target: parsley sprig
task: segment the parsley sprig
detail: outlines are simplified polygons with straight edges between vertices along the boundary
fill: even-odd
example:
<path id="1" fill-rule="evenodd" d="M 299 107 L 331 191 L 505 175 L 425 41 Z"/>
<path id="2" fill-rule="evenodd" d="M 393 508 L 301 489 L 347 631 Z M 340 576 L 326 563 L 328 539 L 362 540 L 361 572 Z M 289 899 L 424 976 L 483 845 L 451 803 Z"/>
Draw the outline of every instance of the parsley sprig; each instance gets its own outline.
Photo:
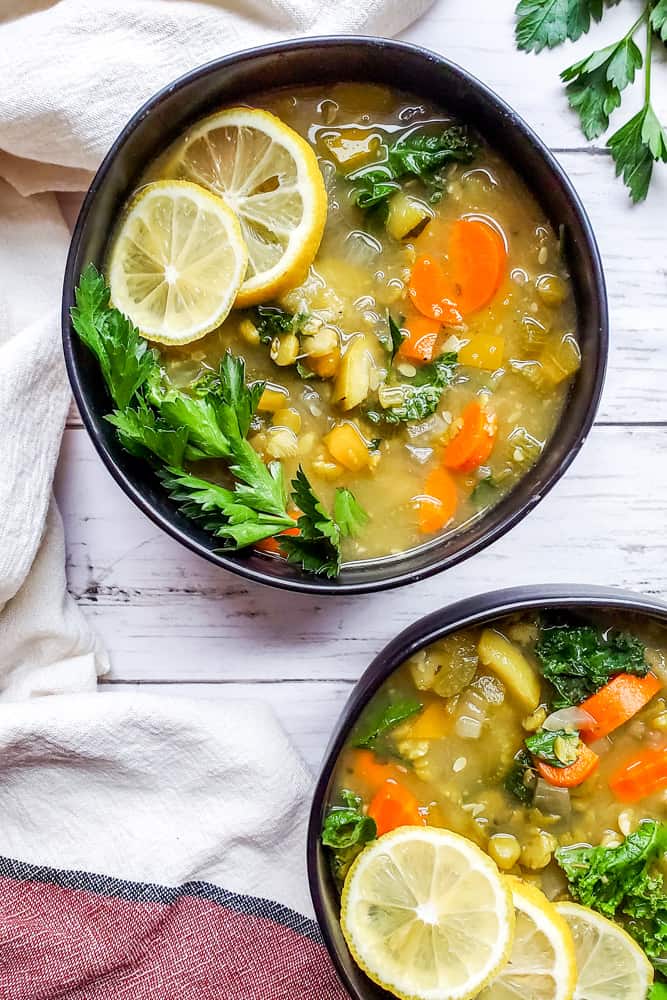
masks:
<path id="1" fill-rule="evenodd" d="M 347 489 L 337 489 L 332 518 L 314 494 L 306 474 L 299 468 L 289 497 L 280 461 L 265 464 L 247 439 L 265 383 L 247 384 L 244 359 L 226 353 L 217 371 L 210 371 L 195 382 L 188 394 L 168 384 L 159 365 L 159 354 L 149 346 L 126 316 L 110 305 L 108 289 L 103 277 L 91 263 L 81 277 L 72 314 L 73 327 L 97 359 L 115 408 L 106 418 L 115 428 L 121 445 L 133 455 L 151 462 L 162 485 L 186 517 L 195 520 L 228 548 L 241 549 L 276 535 L 288 560 L 313 573 L 335 578 L 341 567 L 341 539 L 360 530 L 369 518 Z M 223 459 L 232 485 L 226 486 L 200 477 L 185 466 L 203 459 Z M 299 532 L 288 536 L 282 534 L 287 530 Z M 300 513 L 291 515 L 294 504 Z"/>
<path id="2" fill-rule="evenodd" d="M 655 162 L 667 162 L 667 137 L 651 103 L 651 82 L 654 38 L 667 43 L 667 0 L 646 0 L 640 15 L 619 40 L 575 63 L 561 73 L 570 105 L 578 114 L 583 132 L 589 140 L 597 138 L 609 128 L 611 116 L 621 105 L 623 91 L 634 83 L 638 71 L 644 69 L 644 99 L 641 109 L 609 138 L 607 144 L 615 164 L 617 176 L 622 176 L 633 202 L 643 201 L 647 197 Z M 605 0 L 521 0 L 517 5 L 516 41 L 520 49 L 536 52 L 559 45 L 568 39 L 575 41 L 588 32 L 593 22 L 599 22 L 604 14 Z M 643 52 L 635 38 L 642 27 L 646 30 Z M 620 0 L 607 0 L 607 5 L 616 5 Z"/>

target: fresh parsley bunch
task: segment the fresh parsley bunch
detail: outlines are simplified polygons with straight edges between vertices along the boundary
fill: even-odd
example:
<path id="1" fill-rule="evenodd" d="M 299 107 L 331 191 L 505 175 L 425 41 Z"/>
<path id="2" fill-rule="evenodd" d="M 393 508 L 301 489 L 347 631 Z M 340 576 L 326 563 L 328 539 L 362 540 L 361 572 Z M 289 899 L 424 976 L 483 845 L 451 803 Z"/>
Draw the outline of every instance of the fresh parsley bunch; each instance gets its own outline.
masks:
<path id="1" fill-rule="evenodd" d="M 246 384 L 244 360 L 227 352 L 217 371 L 205 373 L 187 394 L 166 383 L 157 351 L 152 350 L 129 319 L 110 305 L 109 290 L 103 277 L 91 263 L 83 272 L 76 293 L 76 305 L 71 312 L 73 327 L 98 361 L 115 409 L 106 418 L 115 428 L 121 445 L 132 455 L 150 462 L 155 468 L 157 476 L 184 515 L 197 522 L 229 548 L 240 549 L 276 535 L 288 560 L 315 574 L 335 577 L 341 569 L 341 539 L 360 530 L 369 518 L 348 489 L 337 489 L 332 518 L 315 495 L 303 469 L 299 469 L 292 483 L 291 500 L 300 513 L 292 516 L 281 463 L 265 464 L 247 439 L 265 383 Z M 228 487 L 193 474 L 189 466 L 205 458 L 225 461 L 232 484 Z"/>
<path id="2" fill-rule="evenodd" d="M 615 132 L 607 142 L 616 166 L 616 175 L 622 175 L 633 202 L 643 201 L 647 197 L 655 161 L 667 162 L 667 136 L 651 104 L 651 78 L 654 39 L 667 43 L 667 0 L 645 0 L 640 14 L 621 39 L 570 66 L 561 73 L 570 105 L 579 114 L 582 130 L 588 139 L 596 139 L 608 129 L 611 115 L 621 104 L 623 91 L 634 82 L 638 70 L 644 69 L 644 100 L 641 110 Z M 520 0 L 516 8 L 516 38 L 519 49 L 538 53 L 545 47 L 553 48 L 568 39 L 575 41 L 589 31 L 592 21 L 600 22 L 606 6 L 617 6 L 618 0 L 584 0 Z M 635 39 L 641 29 L 644 33 L 643 51 Z"/>

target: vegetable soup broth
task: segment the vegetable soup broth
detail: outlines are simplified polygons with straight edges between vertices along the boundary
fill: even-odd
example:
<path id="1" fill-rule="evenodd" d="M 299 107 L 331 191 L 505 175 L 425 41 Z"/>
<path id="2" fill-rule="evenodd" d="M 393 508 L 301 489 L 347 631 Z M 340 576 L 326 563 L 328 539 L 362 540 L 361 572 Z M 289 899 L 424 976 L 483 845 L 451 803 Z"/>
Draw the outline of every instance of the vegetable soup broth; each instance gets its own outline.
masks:
<path id="1" fill-rule="evenodd" d="M 314 378 L 305 366 L 274 364 L 268 344 L 250 344 L 243 332 L 251 311 L 233 311 L 221 327 L 195 344 L 165 353 L 167 376 L 184 389 L 207 367 L 215 367 L 227 348 L 245 357 L 249 378 L 265 380 L 286 395 L 275 415 L 260 408 L 250 441 L 266 460 L 281 457 L 288 481 L 301 464 L 319 497 L 330 507 L 336 487 L 347 486 L 370 515 L 370 524 L 356 537 L 343 541 L 344 558 L 354 560 L 401 552 L 429 540 L 438 531 L 419 529 L 415 498 L 424 494 L 427 475 L 441 464 L 443 447 L 458 429 L 463 408 L 475 398 L 496 415 L 498 429 L 494 449 L 481 467 L 455 474 L 457 511 L 444 527 L 452 531 L 495 504 L 535 462 L 559 420 L 577 360 L 574 301 L 554 231 L 512 168 L 483 144 L 471 162 L 449 164 L 441 200 L 431 204 L 416 177 L 402 188 L 419 196 L 432 217 L 417 238 L 393 239 L 382 222 L 361 210 L 351 199 L 350 164 L 337 166 L 329 145 L 341 135 L 357 137 L 378 156 L 379 145 L 418 130 L 437 131 L 452 122 L 438 108 L 408 95 L 372 85 L 337 84 L 323 97 L 322 87 L 256 94 L 248 103 L 273 112 L 310 142 L 316 151 L 330 200 L 322 244 L 305 283 L 271 303 L 334 330 L 343 354 L 359 334 L 365 335 L 366 356 L 371 355 L 369 394 L 359 405 L 345 411 L 335 400 L 338 378 Z M 475 336 L 492 334 L 503 339 L 504 359 L 502 366 L 457 364 L 452 384 L 444 392 L 436 411 L 422 420 L 392 424 L 375 423 L 381 384 L 411 383 L 418 366 L 396 356 L 392 372 L 388 348 L 388 310 L 398 324 L 416 315 L 407 292 L 411 268 L 418 254 L 442 255 L 453 221 L 468 216 L 491 220 L 507 246 L 507 262 L 502 283 L 489 305 L 470 314 L 457 328 L 442 326 L 437 350 L 458 352 Z M 343 420 L 355 423 L 368 450 L 368 461 L 359 472 L 341 466 L 329 452 L 323 438 Z M 150 167 L 143 181 L 170 178 L 169 163 L 188 140 L 186 134 Z M 297 436 L 291 447 L 281 448 L 275 430 L 284 424 Z"/>
<path id="2" fill-rule="evenodd" d="M 630 803 L 618 800 L 608 785 L 617 771 L 637 753 L 667 747 L 667 697 L 662 686 L 630 720 L 590 747 L 599 755 L 599 767 L 576 788 L 555 788 L 542 781 L 527 788 L 526 801 L 519 801 L 510 783 L 518 753 L 544 721 L 554 705 L 554 688 L 540 677 L 539 706 L 533 710 L 488 666 L 479 661 L 476 653 L 483 629 L 459 632 L 436 643 L 401 666 L 381 688 L 364 711 L 341 756 L 334 778 L 332 804 L 340 801 L 340 789 L 348 789 L 361 797 L 364 812 L 378 790 L 378 781 L 392 776 L 416 798 L 423 823 L 450 829 L 477 842 L 502 868 L 533 881 L 551 897 L 566 895 L 566 879 L 552 857 L 557 848 L 575 844 L 618 844 L 645 819 L 667 820 L 667 792 L 663 788 Z M 626 630 L 646 643 L 645 662 L 663 685 L 666 679 L 667 633 L 658 625 L 613 617 L 613 628 Z M 535 619 L 525 617 L 502 620 L 492 625 L 525 658 L 535 677 L 539 677 L 538 661 L 533 651 L 539 626 Z M 387 704 L 422 709 L 369 742 L 362 734 L 374 731 Z M 612 625 L 611 619 L 599 618 L 602 633 Z M 351 857 L 342 859 L 346 867 Z"/>

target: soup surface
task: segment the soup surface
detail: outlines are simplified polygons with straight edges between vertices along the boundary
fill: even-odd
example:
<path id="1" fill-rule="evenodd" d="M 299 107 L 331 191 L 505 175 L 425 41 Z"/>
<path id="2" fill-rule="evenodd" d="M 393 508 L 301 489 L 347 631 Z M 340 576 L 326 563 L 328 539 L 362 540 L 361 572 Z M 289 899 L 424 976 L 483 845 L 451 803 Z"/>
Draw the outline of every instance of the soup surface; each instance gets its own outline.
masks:
<path id="1" fill-rule="evenodd" d="M 232 310 L 225 321 L 202 339 L 181 348 L 162 348 L 161 363 L 168 382 L 186 393 L 230 351 L 245 358 L 249 378 L 267 383 L 248 437 L 264 461 L 281 461 L 288 482 L 301 465 L 318 497 L 331 510 L 336 489 L 347 486 L 370 519 L 341 542 L 344 559 L 358 560 L 398 553 L 462 526 L 497 503 L 537 460 L 559 420 L 571 380 L 579 364 L 573 296 L 556 234 L 511 166 L 439 108 L 407 94 L 378 86 L 341 83 L 324 92 L 321 87 L 257 94 L 247 103 L 271 112 L 306 139 L 316 154 L 328 196 L 326 224 L 320 247 L 301 284 L 256 307 Z M 179 138 L 147 171 L 140 184 L 182 178 L 193 130 Z M 207 464 L 207 476 L 225 482 L 224 463 Z M 252 238 L 260 241 L 270 220 L 260 218 Z M 382 173 L 390 164 L 393 173 L 384 192 Z M 276 553 L 278 545 L 271 539 L 259 546 Z M 190 163 L 186 179 L 201 181 Z M 263 191 L 276 181 L 262 179 Z"/>
<path id="2" fill-rule="evenodd" d="M 325 835 L 334 875 L 340 885 L 365 842 L 401 826 L 434 826 L 457 832 L 480 846 L 502 870 L 536 885 L 551 900 L 575 899 L 623 925 L 640 944 L 661 976 L 667 967 L 667 940 L 663 933 L 667 899 L 663 882 L 667 838 L 667 756 L 667 631 L 657 623 L 625 616 L 522 616 L 501 619 L 489 626 L 454 633 L 416 654 L 393 674 L 370 701 L 352 731 L 335 770 L 328 822 L 343 806 L 375 821 L 356 842 Z"/>

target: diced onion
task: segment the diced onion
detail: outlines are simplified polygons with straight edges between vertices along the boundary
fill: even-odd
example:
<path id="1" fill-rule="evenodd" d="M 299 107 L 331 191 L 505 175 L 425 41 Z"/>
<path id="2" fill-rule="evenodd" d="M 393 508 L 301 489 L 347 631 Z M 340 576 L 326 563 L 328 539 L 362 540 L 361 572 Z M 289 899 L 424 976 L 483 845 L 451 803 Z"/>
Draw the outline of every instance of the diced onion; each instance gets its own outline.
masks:
<path id="1" fill-rule="evenodd" d="M 466 715 L 461 715 L 457 720 L 455 726 L 456 735 L 464 739 L 478 739 L 482 731 L 482 722 L 480 719 L 471 717 Z"/>
<path id="2" fill-rule="evenodd" d="M 533 806 L 546 815 L 556 815 L 565 818 L 569 817 L 571 810 L 570 792 L 568 788 L 552 786 L 541 777 L 536 782 Z"/>
<path id="3" fill-rule="evenodd" d="M 549 731 L 565 730 L 580 731 L 593 729 L 597 724 L 595 719 L 589 713 L 576 706 L 561 709 L 549 715 L 543 724 L 543 728 Z"/>

